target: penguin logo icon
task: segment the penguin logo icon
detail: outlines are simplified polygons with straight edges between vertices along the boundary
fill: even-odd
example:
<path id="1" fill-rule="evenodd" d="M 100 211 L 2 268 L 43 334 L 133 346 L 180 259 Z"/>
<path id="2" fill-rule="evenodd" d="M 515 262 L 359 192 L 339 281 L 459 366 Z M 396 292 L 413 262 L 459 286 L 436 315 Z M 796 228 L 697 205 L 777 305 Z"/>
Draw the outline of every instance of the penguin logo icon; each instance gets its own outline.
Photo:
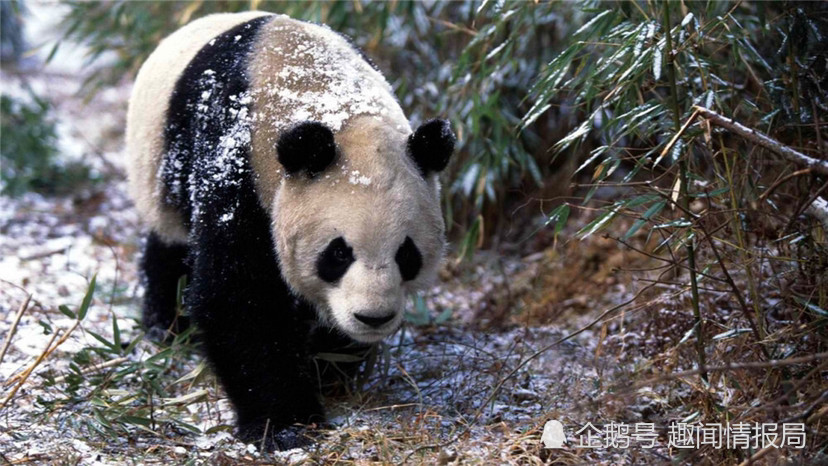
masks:
<path id="1" fill-rule="evenodd" d="M 541 438 L 541 442 L 543 443 L 545 448 L 552 449 L 558 449 L 563 448 L 563 445 L 566 441 L 562 423 L 557 420 L 549 420 L 545 424 Z"/>

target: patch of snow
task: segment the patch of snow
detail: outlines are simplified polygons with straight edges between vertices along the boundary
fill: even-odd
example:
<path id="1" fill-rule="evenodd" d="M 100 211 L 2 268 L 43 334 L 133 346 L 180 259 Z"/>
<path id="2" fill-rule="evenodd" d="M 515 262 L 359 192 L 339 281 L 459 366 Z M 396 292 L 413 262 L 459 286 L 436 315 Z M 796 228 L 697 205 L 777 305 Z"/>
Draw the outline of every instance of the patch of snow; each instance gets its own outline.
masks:
<path id="1" fill-rule="evenodd" d="M 266 48 L 264 52 L 274 55 L 274 61 L 281 62 L 281 66 L 263 91 L 269 98 L 268 107 L 277 115 L 288 115 L 287 119 L 283 118 L 268 123 L 280 130 L 299 121 L 313 120 L 323 123 L 334 131 L 339 131 L 347 120 L 359 115 L 385 115 L 389 110 L 400 111 L 389 84 L 344 40 L 325 27 L 301 31 L 291 30 L 285 33 L 286 43 Z"/>
<path id="2" fill-rule="evenodd" d="M 350 173 L 348 180 L 350 184 L 367 186 L 371 184 L 371 178 L 360 174 L 359 170 L 355 170 Z"/>

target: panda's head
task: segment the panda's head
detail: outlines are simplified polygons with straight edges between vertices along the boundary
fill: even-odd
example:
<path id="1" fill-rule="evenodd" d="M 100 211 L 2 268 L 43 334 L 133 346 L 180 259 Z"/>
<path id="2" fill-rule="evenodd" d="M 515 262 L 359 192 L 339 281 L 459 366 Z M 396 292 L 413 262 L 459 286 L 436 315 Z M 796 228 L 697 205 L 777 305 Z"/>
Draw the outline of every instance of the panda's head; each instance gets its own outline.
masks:
<path id="1" fill-rule="evenodd" d="M 354 119 L 336 134 L 323 124 L 309 121 L 298 124 L 280 134 L 276 150 L 285 175 L 274 199 L 273 234 L 283 276 L 294 292 L 313 303 L 323 320 L 358 341 L 375 342 L 394 332 L 402 322 L 405 295 L 428 286 L 436 274 L 445 246 L 437 173 L 446 167 L 456 139 L 446 120 L 430 120 L 411 133 L 408 127 L 392 126 L 371 115 Z"/>

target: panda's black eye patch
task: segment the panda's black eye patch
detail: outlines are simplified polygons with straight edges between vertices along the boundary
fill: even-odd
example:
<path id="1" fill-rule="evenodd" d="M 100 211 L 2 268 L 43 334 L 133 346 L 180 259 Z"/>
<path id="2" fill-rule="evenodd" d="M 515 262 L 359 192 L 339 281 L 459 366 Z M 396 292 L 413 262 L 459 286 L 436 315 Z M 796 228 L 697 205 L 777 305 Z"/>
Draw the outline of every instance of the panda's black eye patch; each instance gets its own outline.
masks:
<path id="1" fill-rule="evenodd" d="M 407 236 L 405 240 L 398 250 L 395 256 L 395 260 L 399 267 L 402 278 L 405 281 L 413 280 L 418 274 L 422 266 L 422 255 L 412 239 Z"/>
<path id="2" fill-rule="evenodd" d="M 324 281 L 330 283 L 335 283 L 345 274 L 350 266 L 355 260 L 352 248 L 348 246 L 343 237 L 338 237 L 330 242 L 326 248 L 319 254 L 316 264 L 318 276 Z"/>

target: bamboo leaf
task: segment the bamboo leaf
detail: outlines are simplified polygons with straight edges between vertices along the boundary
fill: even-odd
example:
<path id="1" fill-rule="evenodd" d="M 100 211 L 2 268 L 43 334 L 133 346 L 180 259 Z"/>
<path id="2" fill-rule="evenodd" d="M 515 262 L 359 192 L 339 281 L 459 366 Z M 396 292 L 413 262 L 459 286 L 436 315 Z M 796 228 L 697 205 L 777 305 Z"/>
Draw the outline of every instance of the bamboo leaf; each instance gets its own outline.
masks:
<path id="1" fill-rule="evenodd" d="M 93 275 L 84 297 L 78 311 L 77 315 L 77 319 L 81 321 L 85 318 L 89 308 L 91 304 L 96 285 L 96 275 Z"/>

